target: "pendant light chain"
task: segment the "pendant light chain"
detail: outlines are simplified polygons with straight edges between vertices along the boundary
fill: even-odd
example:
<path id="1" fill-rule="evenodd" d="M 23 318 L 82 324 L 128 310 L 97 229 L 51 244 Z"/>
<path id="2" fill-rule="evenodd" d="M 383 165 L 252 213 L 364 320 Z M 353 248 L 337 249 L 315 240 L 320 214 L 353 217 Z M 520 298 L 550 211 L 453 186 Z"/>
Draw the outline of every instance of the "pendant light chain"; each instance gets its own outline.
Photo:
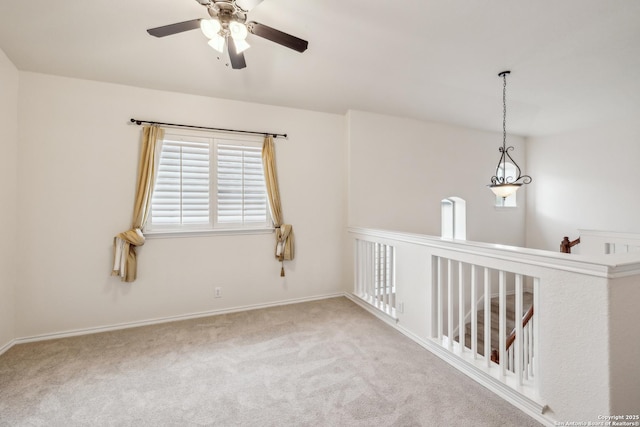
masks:
<path id="1" fill-rule="evenodd" d="M 506 147 L 506 73 L 503 73 L 503 126 L 503 147 Z"/>

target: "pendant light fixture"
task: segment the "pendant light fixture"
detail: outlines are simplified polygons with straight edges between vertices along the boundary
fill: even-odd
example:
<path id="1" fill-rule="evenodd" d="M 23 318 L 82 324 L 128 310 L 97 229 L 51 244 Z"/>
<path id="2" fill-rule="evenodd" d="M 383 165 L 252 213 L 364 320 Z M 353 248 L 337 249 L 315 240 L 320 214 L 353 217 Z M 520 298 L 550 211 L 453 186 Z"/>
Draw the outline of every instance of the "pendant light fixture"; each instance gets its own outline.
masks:
<path id="1" fill-rule="evenodd" d="M 489 187 L 496 196 L 504 198 L 508 197 L 513 194 L 524 184 L 529 184 L 532 180 L 531 176 L 521 174 L 521 170 L 515 160 L 507 153 L 515 148 L 512 146 L 506 147 L 506 77 L 511 71 L 504 71 L 498 74 L 503 80 L 503 141 L 502 145 L 499 149 L 501 156 L 497 165 L 495 175 L 491 177 L 491 183 Z M 512 164 L 515 169 L 515 177 L 507 173 L 507 159 Z"/>

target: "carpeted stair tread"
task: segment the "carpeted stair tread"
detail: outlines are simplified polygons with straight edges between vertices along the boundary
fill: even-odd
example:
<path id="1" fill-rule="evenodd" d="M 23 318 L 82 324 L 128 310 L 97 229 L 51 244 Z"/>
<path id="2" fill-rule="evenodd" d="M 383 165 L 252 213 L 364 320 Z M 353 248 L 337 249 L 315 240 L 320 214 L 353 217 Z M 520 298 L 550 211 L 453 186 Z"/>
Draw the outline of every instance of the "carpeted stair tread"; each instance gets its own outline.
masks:
<path id="1" fill-rule="evenodd" d="M 499 349 L 499 297 L 494 297 L 491 301 L 491 349 Z M 515 328 L 515 295 L 508 295 L 506 298 L 506 333 L 507 335 Z M 483 309 L 477 311 L 477 348 L 479 354 L 484 355 L 484 318 L 485 310 Z M 533 303 L 533 294 L 526 291 L 523 295 L 523 315 Z M 465 346 L 471 349 L 471 321 L 465 325 Z M 459 336 L 455 336 L 455 341 L 459 342 Z"/>

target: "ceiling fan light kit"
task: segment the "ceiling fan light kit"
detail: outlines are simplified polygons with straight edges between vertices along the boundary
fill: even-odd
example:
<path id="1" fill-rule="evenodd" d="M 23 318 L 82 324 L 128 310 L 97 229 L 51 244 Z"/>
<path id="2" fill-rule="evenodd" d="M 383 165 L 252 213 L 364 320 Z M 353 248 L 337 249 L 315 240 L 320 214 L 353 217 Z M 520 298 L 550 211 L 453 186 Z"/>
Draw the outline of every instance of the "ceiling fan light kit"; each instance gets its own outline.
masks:
<path id="1" fill-rule="evenodd" d="M 220 37 L 219 33 L 222 28 L 218 20 L 212 19 L 204 19 L 200 21 L 200 28 L 203 33 L 207 38 L 212 39 L 215 37 Z"/>
<path id="2" fill-rule="evenodd" d="M 151 35 L 157 37 L 163 37 L 195 29 L 199 27 L 203 33 L 209 40 L 208 45 L 222 54 L 226 43 L 230 61 L 233 69 L 241 69 L 247 67 L 243 54 L 250 46 L 246 39 L 249 33 L 266 39 L 301 53 L 307 49 L 308 45 L 307 41 L 259 23 L 254 21 L 247 22 L 247 13 L 263 0 L 241 0 L 245 7 L 238 5 L 236 0 L 195 0 L 200 4 L 206 7 L 211 19 L 196 19 L 146 30 Z"/>
<path id="3" fill-rule="evenodd" d="M 200 28 L 203 33 L 209 40 L 208 45 L 222 54 L 224 50 L 225 40 L 219 33 L 222 27 L 218 21 L 213 19 L 203 19 L 200 23 Z"/>
<path id="4" fill-rule="evenodd" d="M 248 49 L 250 46 L 246 39 L 248 31 L 245 25 L 236 21 L 232 21 L 229 26 L 231 36 L 235 45 L 236 51 L 237 53 L 241 53 Z"/>
<path id="5" fill-rule="evenodd" d="M 221 53 L 223 53 L 224 52 L 225 40 L 223 37 L 218 36 L 209 40 L 208 45 L 215 50 Z"/>
<path id="6" fill-rule="evenodd" d="M 231 21 L 229 25 L 230 35 L 231 33 L 232 38 L 236 39 L 245 40 L 248 34 L 248 31 L 245 25 L 236 21 Z"/>

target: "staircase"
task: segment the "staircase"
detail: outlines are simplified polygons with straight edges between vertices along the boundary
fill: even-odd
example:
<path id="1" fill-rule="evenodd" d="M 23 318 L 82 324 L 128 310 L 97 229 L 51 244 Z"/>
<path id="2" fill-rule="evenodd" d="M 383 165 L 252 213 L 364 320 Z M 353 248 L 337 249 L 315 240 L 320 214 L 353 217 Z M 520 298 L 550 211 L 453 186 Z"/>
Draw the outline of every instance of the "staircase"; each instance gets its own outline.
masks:
<path id="1" fill-rule="evenodd" d="M 491 350 L 499 350 L 499 297 L 494 297 L 491 301 Z M 508 336 L 515 327 L 515 295 L 506 295 L 506 335 Z M 533 305 L 533 294 L 528 292 L 523 292 L 523 303 L 522 312 L 524 313 Z M 484 331 L 484 315 L 485 311 L 483 305 L 483 309 L 477 311 L 477 325 L 478 331 Z M 465 326 L 465 346 L 471 349 L 471 322 L 469 321 Z M 477 348 L 478 354 L 484 355 L 484 334 L 478 332 L 477 337 Z M 459 336 L 456 336 L 454 341 L 459 342 Z"/>

